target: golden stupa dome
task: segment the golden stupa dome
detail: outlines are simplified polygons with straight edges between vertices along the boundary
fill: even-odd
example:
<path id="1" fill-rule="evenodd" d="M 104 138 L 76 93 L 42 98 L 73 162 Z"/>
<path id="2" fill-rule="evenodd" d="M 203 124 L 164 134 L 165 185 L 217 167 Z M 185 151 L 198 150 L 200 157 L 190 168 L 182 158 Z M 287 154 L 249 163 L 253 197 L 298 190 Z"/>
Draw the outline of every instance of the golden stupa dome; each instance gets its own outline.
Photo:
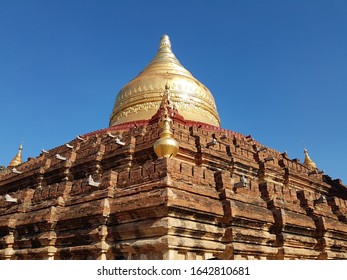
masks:
<path id="1" fill-rule="evenodd" d="M 187 120 L 200 122 L 216 126 L 220 126 L 220 120 L 217 111 L 214 99 L 211 93 L 205 86 L 192 76 L 192 74 L 183 67 L 172 52 L 169 37 L 166 35 L 162 35 L 158 52 L 146 68 L 136 77 L 122 88 L 117 96 L 110 120 L 110 126 L 133 121 L 150 119 L 157 111 L 160 105 L 165 87 L 165 85 L 170 85 L 171 101 L 181 115 Z"/>

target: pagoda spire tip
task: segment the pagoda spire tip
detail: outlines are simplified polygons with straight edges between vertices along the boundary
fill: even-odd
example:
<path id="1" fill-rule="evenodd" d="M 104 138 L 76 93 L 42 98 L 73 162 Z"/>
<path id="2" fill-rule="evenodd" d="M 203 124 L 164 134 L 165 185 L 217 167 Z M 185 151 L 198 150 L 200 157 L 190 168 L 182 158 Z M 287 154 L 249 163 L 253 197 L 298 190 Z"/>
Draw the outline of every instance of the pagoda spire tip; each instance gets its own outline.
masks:
<path id="1" fill-rule="evenodd" d="M 160 49 L 166 47 L 171 48 L 171 44 L 169 36 L 165 34 L 164 33 L 161 37 L 160 41 L 160 45 L 159 47 Z"/>

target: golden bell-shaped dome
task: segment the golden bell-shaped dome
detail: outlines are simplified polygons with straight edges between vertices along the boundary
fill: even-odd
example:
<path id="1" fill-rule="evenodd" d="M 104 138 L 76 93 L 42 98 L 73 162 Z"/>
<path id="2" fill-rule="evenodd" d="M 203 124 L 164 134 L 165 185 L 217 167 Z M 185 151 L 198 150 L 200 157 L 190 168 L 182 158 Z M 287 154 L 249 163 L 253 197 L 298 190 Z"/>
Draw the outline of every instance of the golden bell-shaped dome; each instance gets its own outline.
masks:
<path id="1" fill-rule="evenodd" d="M 220 126 L 220 121 L 213 96 L 205 86 L 192 76 L 192 74 L 183 67 L 172 52 L 169 37 L 166 35 L 162 35 L 158 52 L 146 68 L 136 77 L 122 88 L 117 96 L 110 120 L 110 126 L 133 121 L 150 119 L 157 111 L 161 102 L 164 88 L 166 84 L 170 85 L 172 102 L 182 116 L 187 120 L 200 122 L 216 126 Z"/>

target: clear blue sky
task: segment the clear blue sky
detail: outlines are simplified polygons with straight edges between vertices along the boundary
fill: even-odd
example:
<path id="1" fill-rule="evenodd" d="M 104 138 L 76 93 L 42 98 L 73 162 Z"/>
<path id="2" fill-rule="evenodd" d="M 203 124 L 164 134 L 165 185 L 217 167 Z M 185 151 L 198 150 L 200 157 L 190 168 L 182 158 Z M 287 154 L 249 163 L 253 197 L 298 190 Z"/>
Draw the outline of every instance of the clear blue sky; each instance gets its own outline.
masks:
<path id="1" fill-rule="evenodd" d="M 137 75 L 152 58 L 157 50 L 160 36 L 165 33 L 171 37 L 173 50 L 180 62 L 213 93 L 224 128 L 252 136 L 261 143 L 280 151 L 288 151 L 289 157 L 303 159 L 303 149 L 305 145 L 318 167 L 334 178 L 341 178 L 347 185 L 347 1 L 340 0 L 326 1 L 314 0 L 212 1 L 95 1 L 0 0 L 0 164 L 7 165 L 17 151 L 19 144 L 24 140 L 24 159 L 38 156 L 42 148 L 50 149 L 65 143 L 81 134 L 107 127 L 116 94 L 130 80 Z"/>

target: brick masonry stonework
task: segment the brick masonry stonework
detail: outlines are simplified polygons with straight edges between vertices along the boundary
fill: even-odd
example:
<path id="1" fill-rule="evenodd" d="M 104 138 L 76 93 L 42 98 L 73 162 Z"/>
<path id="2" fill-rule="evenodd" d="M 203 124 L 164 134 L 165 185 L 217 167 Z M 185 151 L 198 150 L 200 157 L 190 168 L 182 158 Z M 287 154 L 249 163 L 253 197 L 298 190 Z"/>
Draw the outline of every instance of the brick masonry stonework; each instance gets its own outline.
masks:
<path id="1" fill-rule="evenodd" d="M 213 258 L 224 259 L 347 259 L 347 188 L 339 181 L 322 174 L 309 174 L 313 170 L 270 148 L 260 150 L 261 144 L 253 139 L 234 132 L 201 125 L 177 122 L 174 126 L 174 138 L 179 142 L 180 150 L 175 158 L 157 159 L 152 144 L 158 139 L 160 131 L 156 123 L 140 122 L 130 126 L 119 125 L 84 135 L 83 140 L 75 139 L 69 142 L 70 148 L 64 144 L 29 160 L 17 167 L 21 174 L 9 173 L 0 173 L 0 259 L 178 259 L 201 260 Z M 120 138 L 126 145 L 119 145 L 108 133 Z M 10 202 L 5 200 L 6 193 L 18 201 Z M 237 184 L 245 178 L 247 182 L 243 187 Z M 214 145 L 209 144 L 213 138 L 218 142 Z M 57 154 L 61 155 L 65 160 L 56 158 Z M 90 175 L 96 184 L 90 184 Z"/>

